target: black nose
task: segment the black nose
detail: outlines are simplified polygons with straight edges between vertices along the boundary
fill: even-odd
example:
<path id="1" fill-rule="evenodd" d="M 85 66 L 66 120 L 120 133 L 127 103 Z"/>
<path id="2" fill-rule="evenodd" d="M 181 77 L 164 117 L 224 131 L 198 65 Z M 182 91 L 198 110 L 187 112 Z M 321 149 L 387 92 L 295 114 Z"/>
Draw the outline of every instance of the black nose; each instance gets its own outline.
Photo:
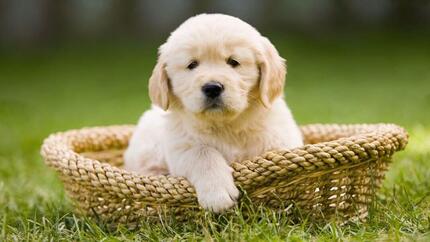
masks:
<path id="1" fill-rule="evenodd" d="M 220 83 L 215 81 L 211 81 L 202 86 L 202 91 L 205 95 L 206 97 L 211 98 L 215 98 L 219 96 L 221 96 L 220 95 L 224 89 L 224 86 Z"/>

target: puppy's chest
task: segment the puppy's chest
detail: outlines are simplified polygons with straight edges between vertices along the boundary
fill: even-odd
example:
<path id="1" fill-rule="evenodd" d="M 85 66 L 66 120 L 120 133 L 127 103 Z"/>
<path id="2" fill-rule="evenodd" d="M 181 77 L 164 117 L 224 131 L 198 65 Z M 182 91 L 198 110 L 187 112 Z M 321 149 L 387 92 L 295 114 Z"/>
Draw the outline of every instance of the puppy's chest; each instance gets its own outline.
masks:
<path id="1" fill-rule="evenodd" d="M 228 162 L 238 161 L 252 158 L 265 152 L 266 151 L 276 148 L 278 142 L 269 139 L 264 135 L 240 135 L 242 136 L 231 137 L 228 139 L 214 139 L 210 140 L 209 145 L 213 147 L 219 151 L 224 157 Z"/>

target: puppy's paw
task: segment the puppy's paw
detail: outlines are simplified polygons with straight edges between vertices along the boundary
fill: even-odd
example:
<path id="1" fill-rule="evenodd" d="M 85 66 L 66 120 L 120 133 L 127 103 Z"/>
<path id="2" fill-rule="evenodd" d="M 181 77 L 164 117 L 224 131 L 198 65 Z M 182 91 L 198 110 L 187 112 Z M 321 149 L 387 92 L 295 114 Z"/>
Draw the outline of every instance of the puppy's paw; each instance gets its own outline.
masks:
<path id="1" fill-rule="evenodd" d="M 206 181 L 202 184 L 196 187 L 199 204 L 205 209 L 218 213 L 222 212 L 234 206 L 239 196 L 239 191 L 235 185 L 232 178 L 228 180 L 219 181 L 215 180 L 210 182 Z"/>

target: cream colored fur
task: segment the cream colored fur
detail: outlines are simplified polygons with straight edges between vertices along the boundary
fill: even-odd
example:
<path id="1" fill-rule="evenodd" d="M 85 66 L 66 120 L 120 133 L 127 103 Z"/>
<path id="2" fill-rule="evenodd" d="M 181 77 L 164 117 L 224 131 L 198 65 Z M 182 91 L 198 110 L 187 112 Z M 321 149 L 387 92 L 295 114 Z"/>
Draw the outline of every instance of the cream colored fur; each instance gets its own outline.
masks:
<path id="1" fill-rule="evenodd" d="M 204 208 L 220 212 L 233 206 L 239 195 L 239 191 L 234 184 L 230 162 L 251 158 L 269 150 L 303 146 L 301 134 L 283 98 L 283 89 L 286 71 L 285 63 L 269 40 L 261 35 L 253 27 L 237 18 L 220 14 L 201 14 L 187 20 L 172 33 L 165 44 L 160 47 L 158 61 L 149 82 L 149 93 L 154 106 L 141 117 L 136 130 L 131 139 L 130 144 L 125 154 L 125 169 L 147 175 L 169 174 L 186 177 L 195 187 L 200 205 Z M 205 97 L 201 90 L 203 85 L 215 79 L 225 87 L 221 96 L 223 104 L 222 108 L 211 109 L 206 106 Z M 233 58 L 240 63 L 236 68 L 226 63 L 229 58 Z M 198 66 L 191 70 L 186 67 L 194 60 L 198 62 Z"/>

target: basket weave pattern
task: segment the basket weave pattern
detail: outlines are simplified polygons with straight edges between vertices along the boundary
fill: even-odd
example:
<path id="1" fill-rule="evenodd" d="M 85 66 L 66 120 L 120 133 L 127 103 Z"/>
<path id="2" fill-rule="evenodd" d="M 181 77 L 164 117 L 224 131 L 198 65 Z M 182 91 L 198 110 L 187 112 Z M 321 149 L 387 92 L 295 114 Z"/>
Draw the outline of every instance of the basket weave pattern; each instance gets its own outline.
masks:
<path id="1" fill-rule="evenodd" d="M 305 212 L 316 217 L 330 218 L 334 215 L 343 219 L 364 218 L 367 214 L 367 209 L 382 181 L 386 170 L 393 154 L 397 151 L 404 149 L 407 143 L 408 135 L 403 128 L 390 124 L 358 125 L 316 125 L 301 126 L 306 145 L 297 149 L 271 151 L 249 160 L 232 163 L 235 184 L 243 189 L 253 203 L 279 208 L 293 204 Z M 73 200 L 78 212 L 111 223 L 132 223 L 143 217 L 153 216 L 162 213 L 169 215 L 180 215 L 199 208 L 194 189 L 185 178 L 170 176 L 144 176 L 121 169 L 123 152 L 135 127 L 123 125 L 80 129 L 51 135 L 44 142 L 41 152 L 47 164 L 58 172 L 68 194 Z"/>

